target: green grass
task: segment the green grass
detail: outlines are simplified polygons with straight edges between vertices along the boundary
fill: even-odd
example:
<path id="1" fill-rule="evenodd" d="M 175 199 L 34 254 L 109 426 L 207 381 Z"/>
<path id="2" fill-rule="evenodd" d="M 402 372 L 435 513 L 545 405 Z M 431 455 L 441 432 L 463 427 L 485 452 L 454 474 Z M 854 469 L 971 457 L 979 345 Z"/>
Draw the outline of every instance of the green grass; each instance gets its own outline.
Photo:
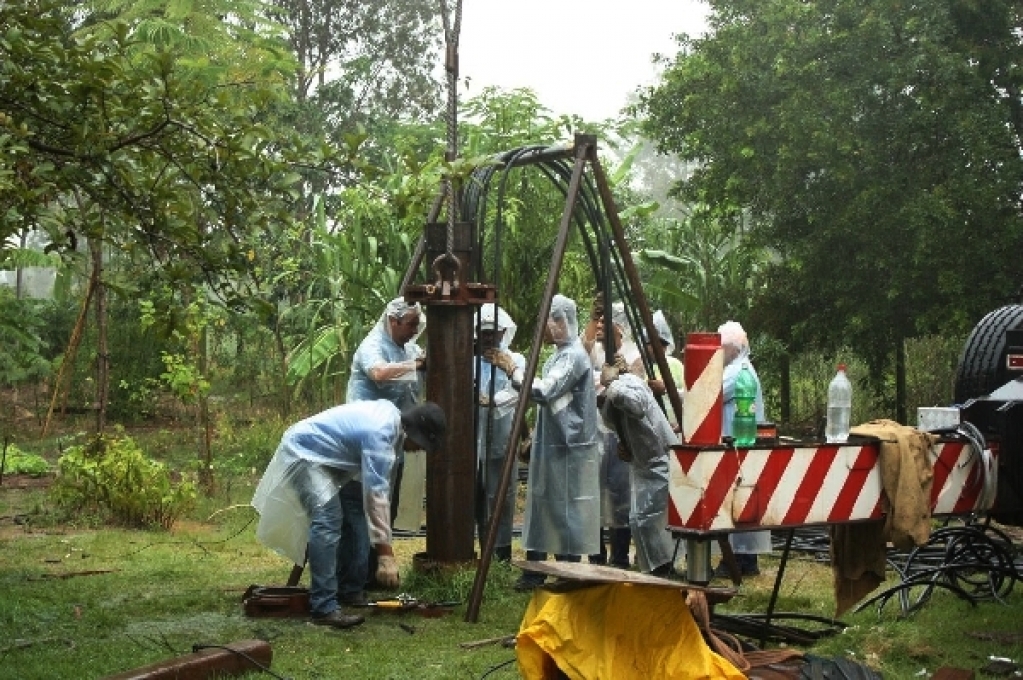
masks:
<path id="1" fill-rule="evenodd" d="M 493 565 L 478 624 L 464 623 L 464 604 L 447 616 L 430 620 L 413 614 L 369 611 L 365 625 L 351 631 L 333 631 L 295 620 L 245 617 L 240 599 L 249 584 L 284 584 L 291 566 L 259 544 L 254 536 L 253 510 L 241 506 L 218 514 L 211 523 L 186 522 L 171 532 L 147 532 L 112 529 L 76 530 L 59 527 L 24 528 L 9 521 L 23 501 L 36 503 L 35 493 L 0 489 L 0 592 L 0 676 L 25 679 L 93 678 L 121 672 L 190 652 L 194 644 L 224 644 L 243 639 L 261 638 L 271 643 L 274 673 L 293 678 L 477 678 L 494 665 L 513 658 L 513 651 L 495 646 L 466 651 L 457 643 L 514 634 L 529 597 L 510 588 L 518 571 L 503 565 Z M 473 573 L 463 570 L 442 579 L 407 573 L 402 588 L 422 598 L 468 600 Z M 424 550 L 423 539 L 399 540 L 395 546 L 406 568 L 415 552 Z M 413 627 L 409 634 L 399 623 Z"/>
<path id="2" fill-rule="evenodd" d="M 511 589 L 518 570 L 496 563 L 492 568 L 478 624 L 464 623 L 464 605 L 446 617 L 428 620 L 409 613 L 369 612 L 365 625 L 350 631 L 327 630 L 296 620 L 244 617 L 239 598 L 249 584 L 282 584 L 291 566 L 256 543 L 252 510 L 240 506 L 219 513 L 209 522 L 188 521 L 171 532 L 148 532 L 113 529 L 82 530 L 60 527 L 14 526 L 7 518 L 24 502 L 38 505 L 37 491 L 0 490 L 0 590 L 0 663 L 4 677 L 35 679 L 102 677 L 188 653 L 194 644 L 224 644 L 243 639 L 264 639 L 272 645 L 274 673 L 299 680 L 318 678 L 479 678 L 495 665 L 513 658 L 513 651 L 493 645 L 473 650 L 462 649 L 458 643 L 516 633 L 529 596 Z M 878 615 L 874 609 L 842 617 L 849 629 L 808 649 L 819 656 L 850 656 L 881 671 L 886 678 L 911 678 L 944 665 L 978 669 L 993 655 L 1023 660 L 1019 615 L 1023 597 L 1015 591 L 1006 604 L 986 603 L 974 608 L 947 593 L 937 592 L 931 603 L 910 620 L 901 620 L 892 604 Z M 829 567 L 797 553 L 788 564 L 776 611 L 834 615 Z M 473 572 L 460 570 L 442 579 L 408 572 L 411 555 L 423 549 L 422 539 L 399 540 L 395 546 L 405 567 L 403 589 L 427 600 L 468 599 Z M 764 557 L 761 576 L 747 580 L 734 600 L 718 609 L 723 612 L 765 612 L 779 561 L 774 557 Z M 1013 642 L 973 638 L 970 633 L 1017 635 Z M 518 677 L 512 665 L 494 672 L 491 678 Z M 414 628 L 410 634 L 399 623 Z"/>
<path id="3" fill-rule="evenodd" d="M 458 643 L 515 634 L 530 596 L 512 590 L 519 571 L 506 565 L 492 564 L 478 623 L 466 623 L 464 604 L 444 618 L 426 619 L 410 613 L 370 612 L 364 625 L 349 631 L 328 630 L 296 620 L 245 617 L 239 600 L 247 586 L 284 584 L 291 566 L 255 540 L 255 512 L 247 505 L 264 458 L 269 458 L 277 424 L 267 424 L 247 442 L 244 429 L 234 433 L 238 475 L 220 474 L 214 496 L 201 499 L 195 511 L 170 532 L 129 530 L 98 526 L 94 517 L 82 516 L 58 522 L 43 489 L 0 489 L 0 677 L 26 679 L 97 678 L 186 654 L 197 644 L 224 644 L 254 637 L 271 643 L 274 673 L 296 680 L 320 678 L 474 679 L 514 657 L 514 651 L 493 645 L 465 651 Z M 1017 587 L 1004 604 L 988 602 L 972 607 L 945 591 L 936 592 L 931 602 L 910 619 L 900 619 L 894 601 L 879 613 L 874 609 L 844 615 L 845 632 L 802 649 L 824 657 L 849 656 L 882 672 L 886 679 L 926 678 L 942 665 L 980 670 L 992 655 L 1023 662 L 1023 626 L 1019 623 L 1023 597 Z M 834 614 L 830 567 L 797 552 L 787 566 L 775 610 L 830 617 Z M 474 574 L 466 569 L 440 578 L 410 572 L 411 556 L 426 549 L 422 539 L 398 540 L 395 547 L 403 568 L 403 590 L 426 600 L 468 600 Z M 744 583 L 736 597 L 718 611 L 765 613 L 778 567 L 777 556 L 762 558 L 763 574 Z M 187 436 L 156 428 L 147 435 L 132 434 L 182 465 L 191 459 Z M 57 445 L 51 440 L 21 447 L 54 461 Z M 518 677 L 514 664 L 487 676 L 494 679 Z"/>

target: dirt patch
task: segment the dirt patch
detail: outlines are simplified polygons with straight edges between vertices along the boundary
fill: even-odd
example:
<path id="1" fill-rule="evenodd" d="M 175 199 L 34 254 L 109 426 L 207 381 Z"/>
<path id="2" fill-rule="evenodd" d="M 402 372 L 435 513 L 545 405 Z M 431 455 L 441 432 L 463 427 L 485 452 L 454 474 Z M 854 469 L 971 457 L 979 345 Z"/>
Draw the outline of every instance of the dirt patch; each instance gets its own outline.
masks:
<path id="1" fill-rule="evenodd" d="M 49 488 L 53 482 L 53 477 L 48 475 L 41 476 L 37 476 L 22 474 L 5 474 L 0 481 L 0 494 L 6 490 L 33 489 L 42 489 Z"/>

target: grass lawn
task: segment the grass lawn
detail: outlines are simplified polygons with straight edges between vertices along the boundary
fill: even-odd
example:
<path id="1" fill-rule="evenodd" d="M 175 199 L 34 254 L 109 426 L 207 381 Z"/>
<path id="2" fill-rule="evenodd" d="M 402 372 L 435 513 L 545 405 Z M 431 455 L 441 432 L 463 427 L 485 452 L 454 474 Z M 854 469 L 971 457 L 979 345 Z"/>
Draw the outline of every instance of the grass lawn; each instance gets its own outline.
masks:
<path id="1" fill-rule="evenodd" d="M 14 489 L 6 479 L 0 496 L 0 677 L 21 679 L 98 678 L 191 652 L 193 646 L 259 638 L 271 643 L 274 674 L 298 680 L 317 678 L 467 679 L 519 677 L 514 664 L 495 668 L 514 658 L 514 651 L 493 644 L 466 651 L 458 643 L 515 634 L 530 596 L 511 589 L 518 570 L 498 563 L 492 566 L 478 624 L 464 623 L 464 604 L 442 618 L 423 618 L 412 613 L 368 612 L 366 624 L 349 631 L 333 631 L 292 619 L 246 618 L 239 600 L 249 584 L 284 584 L 291 566 L 254 540 L 255 514 L 246 504 L 251 490 L 236 484 L 230 500 L 204 501 L 204 508 L 169 532 L 150 532 L 45 523 L 46 491 L 41 488 Z M 880 671 L 887 678 L 925 678 L 943 665 L 979 670 L 994 656 L 1023 661 L 1023 598 L 1016 589 L 1001 603 L 986 602 L 974 607 L 941 590 L 909 620 L 900 618 L 895 604 L 842 617 L 849 627 L 842 633 L 804 649 L 818 655 L 851 657 Z M 788 563 L 775 610 L 830 617 L 834 610 L 829 567 L 806 553 L 797 553 Z M 468 600 L 473 574 L 462 570 L 442 579 L 410 572 L 411 556 L 425 549 L 422 539 L 400 539 L 394 545 L 403 569 L 403 590 L 426 600 Z M 736 597 L 719 612 L 766 612 L 778 565 L 777 555 L 761 558 L 762 574 L 745 582 Z M 516 558 L 524 557 L 516 544 Z"/>

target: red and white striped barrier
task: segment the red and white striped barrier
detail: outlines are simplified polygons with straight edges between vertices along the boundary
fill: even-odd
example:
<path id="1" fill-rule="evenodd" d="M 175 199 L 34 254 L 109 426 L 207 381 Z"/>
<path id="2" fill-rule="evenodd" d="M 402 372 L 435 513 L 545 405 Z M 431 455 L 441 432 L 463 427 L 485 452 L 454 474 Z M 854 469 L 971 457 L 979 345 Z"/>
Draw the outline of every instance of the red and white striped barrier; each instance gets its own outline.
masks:
<path id="1" fill-rule="evenodd" d="M 669 529 L 690 532 L 713 532 L 847 522 L 881 518 L 883 514 L 878 443 L 829 445 L 738 449 L 709 449 L 683 445 L 675 447 L 669 458 Z M 973 455 L 968 442 L 955 440 L 939 442 L 931 451 L 934 474 L 931 502 L 933 514 L 960 514 L 991 509 L 977 506 L 983 483 L 979 468 L 979 456 Z"/>

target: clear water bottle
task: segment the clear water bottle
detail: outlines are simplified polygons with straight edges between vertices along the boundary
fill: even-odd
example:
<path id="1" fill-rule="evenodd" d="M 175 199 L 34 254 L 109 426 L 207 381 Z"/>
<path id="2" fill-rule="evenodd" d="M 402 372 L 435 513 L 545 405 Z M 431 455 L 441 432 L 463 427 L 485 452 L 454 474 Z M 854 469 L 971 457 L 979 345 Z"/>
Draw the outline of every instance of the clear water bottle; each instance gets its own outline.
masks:
<path id="1" fill-rule="evenodd" d="M 757 381 L 748 366 L 744 364 L 738 374 L 734 387 L 735 411 L 732 422 L 732 435 L 735 446 L 747 447 L 755 444 L 757 431 L 756 412 Z"/>
<path id="2" fill-rule="evenodd" d="M 846 368 L 845 364 L 839 364 L 837 373 L 828 387 L 827 414 L 825 436 L 827 443 L 845 443 L 849 436 L 852 401 L 852 386 L 846 374 Z"/>

